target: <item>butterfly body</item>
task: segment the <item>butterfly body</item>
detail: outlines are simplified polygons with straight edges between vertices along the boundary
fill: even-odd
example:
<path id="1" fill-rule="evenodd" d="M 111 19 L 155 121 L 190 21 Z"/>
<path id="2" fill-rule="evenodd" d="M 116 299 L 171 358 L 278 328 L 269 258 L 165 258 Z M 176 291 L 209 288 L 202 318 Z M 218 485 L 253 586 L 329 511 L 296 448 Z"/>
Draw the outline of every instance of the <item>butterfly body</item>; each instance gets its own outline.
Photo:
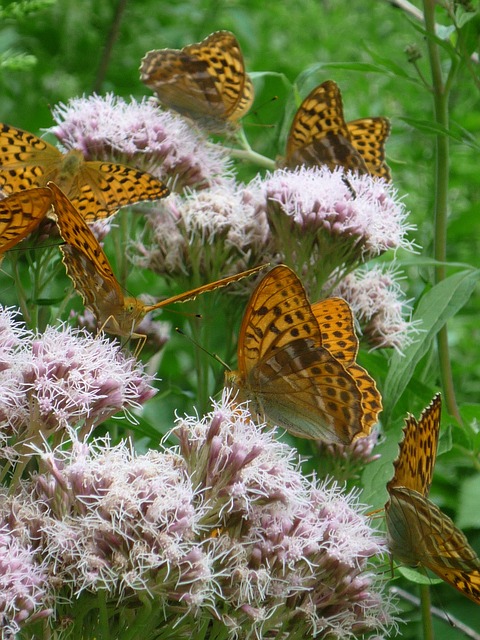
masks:
<path id="1" fill-rule="evenodd" d="M 159 199 L 168 195 L 169 190 L 162 182 L 149 174 L 131 167 L 114 163 L 98 161 L 86 161 L 81 151 L 77 149 L 73 149 L 64 154 L 54 146 L 30 133 L 5 124 L 0 124 L 0 189 L 9 195 L 21 190 L 44 187 L 50 182 L 56 183 L 70 199 L 87 221 L 91 222 L 111 215 L 123 206 L 141 201 Z"/>
<path id="2" fill-rule="evenodd" d="M 252 413 L 300 437 L 347 443 L 368 433 L 364 427 L 362 409 L 362 394 L 354 377 L 342 363 L 323 346 L 320 328 L 301 282 L 287 266 L 280 265 L 269 272 L 259 284 L 251 297 L 242 322 L 238 345 L 238 370 L 226 374 L 226 384 L 237 390 L 239 400 L 249 400 Z"/>
<path id="3" fill-rule="evenodd" d="M 390 180 L 390 171 L 385 162 L 384 143 L 390 132 L 390 125 L 387 119 L 379 117 L 361 119 L 350 122 L 345 122 L 341 94 L 336 82 L 326 81 L 312 90 L 299 107 L 294 117 L 287 139 L 285 166 L 294 168 L 300 165 L 311 166 L 326 165 L 332 170 L 340 166 L 361 174 L 369 174 Z"/>
<path id="4" fill-rule="evenodd" d="M 252 82 L 245 72 L 242 52 L 234 35 L 227 31 L 219 31 L 210 35 L 201 42 L 187 46 L 180 50 L 172 49 L 153 50 L 147 53 L 143 59 L 140 70 L 142 82 L 154 89 L 160 102 L 165 106 L 195 121 L 208 130 L 221 132 L 236 124 L 248 111 L 253 101 L 254 95 Z"/>
<path id="5" fill-rule="evenodd" d="M 399 455 L 394 464 L 395 471 L 394 476 L 387 485 L 389 499 L 385 507 L 388 545 L 392 553 L 399 561 L 412 566 L 419 565 L 432 571 L 476 603 L 480 605 L 480 559 L 469 544 L 464 534 L 428 497 L 432 479 L 438 441 L 441 407 L 441 399 L 438 393 L 422 414 L 418 422 L 413 416 L 408 416 L 404 430 L 404 438 L 401 444 Z"/>

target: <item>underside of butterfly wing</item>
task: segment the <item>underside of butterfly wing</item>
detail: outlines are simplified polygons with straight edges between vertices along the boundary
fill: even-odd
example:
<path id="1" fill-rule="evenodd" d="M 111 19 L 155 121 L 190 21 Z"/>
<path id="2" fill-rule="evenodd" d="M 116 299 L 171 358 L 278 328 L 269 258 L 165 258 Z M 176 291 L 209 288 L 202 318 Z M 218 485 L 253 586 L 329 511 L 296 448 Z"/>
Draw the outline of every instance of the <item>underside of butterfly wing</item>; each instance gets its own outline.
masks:
<path id="1" fill-rule="evenodd" d="M 255 412 L 270 423 L 284 428 L 294 435 L 305 438 L 322 440 L 326 442 L 351 443 L 361 431 L 360 395 L 354 380 L 340 363 L 334 360 L 326 350 L 313 344 L 310 339 L 299 339 L 291 342 L 275 351 L 274 355 L 263 359 L 250 372 L 242 390 L 246 398 L 252 401 Z"/>
<path id="2" fill-rule="evenodd" d="M 436 505 L 416 491 L 403 487 L 395 487 L 390 490 L 390 500 L 385 509 L 386 513 L 387 531 L 390 549 L 397 560 L 410 565 L 419 565 L 430 570 L 476 603 L 480 605 L 480 560 L 463 533 Z"/>

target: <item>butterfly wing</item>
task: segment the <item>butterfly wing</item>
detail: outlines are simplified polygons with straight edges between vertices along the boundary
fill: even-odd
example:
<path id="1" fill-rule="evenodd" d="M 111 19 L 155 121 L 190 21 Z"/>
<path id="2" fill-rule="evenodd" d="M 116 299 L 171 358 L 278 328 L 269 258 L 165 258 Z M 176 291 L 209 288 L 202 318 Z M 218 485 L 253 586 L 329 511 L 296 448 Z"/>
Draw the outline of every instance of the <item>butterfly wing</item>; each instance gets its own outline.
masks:
<path id="1" fill-rule="evenodd" d="M 358 350 L 358 340 L 355 333 L 353 315 L 349 304 L 341 298 L 335 298 L 331 297 L 313 304 L 311 307 L 317 321 L 321 334 L 321 340 L 322 346 L 328 350 L 336 359 L 341 361 L 347 368 L 354 363 Z"/>
<path id="2" fill-rule="evenodd" d="M 422 413 L 418 422 L 411 414 L 407 417 L 403 431 L 404 435 L 400 447 L 398 457 L 394 463 L 394 476 L 387 485 L 389 493 L 393 487 L 405 487 L 415 491 L 424 496 L 428 496 L 432 479 L 438 443 L 441 412 L 441 394 L 436 394 L 429 405 Z"/>
<path id="3" fill-rule="evenodd" d="M 30 133 L 5 124 L 0 124 L 0 189 L 9 194 L 22 190 L 41 187 L 45 187 L 48 180 L 52 178 L 61 166 L 63 155 L 57 148 L 34 135 Z"/>
<path id="4" fill-rule="evenodd" d="M 119 284 L 114 275 L 107 258 L 100 245 L 82 217 L 62 191 L 53 183 L 49 183 L 49 188 L 53 194 L 53 203 L 56 220 L 60 234 L 65 243 L 61 248 L 67 273 L 72 280 L 76 289 L 82 297 L 85 305 L 93 312 L 99 323 L 103 325 L 120 314 L 124 306 L 124 297 Z"/>
<path id="5" fill-rule="evenodd" d="M 336 83 L 332 81 L 327 81 L 312 90 L 301 104 L 294 117 L 287 140 L 286 157 L 286 165 L 291 168 L 301 165 L 312 166 L 325 164 L 332 170 L 338 166 L 342 166 L 346 169 L 351 169 L 363 174 L 368 172 L 365 162 L 352 143 L 347 125 L 344 118 L 342 100 L 340 91 Z"/>
<path id="6" fill-rule="evenodd" d="M 378 416 L 382 409 L 382 399 L 375 382 L 365 369 L 355 362 L 358 351 L 358 340 L 355 333 L 353 315 L 349 305 L 344 299 L 331 297 L 318 302 L 312 305 L 312 309 L 318 324 L 321 334 L 322 346 L 330 352 L 332 356 L 342 364 L 353 378 L 361 395 L 362 419 L 361 418 L 362 430 L 361 435 L 368 435 L 378 420 Z"/>
<path id="7" fill-rule="evenodd" d="M 427 498 L 416 491 L 405 487 L 393 487 L 390 492 L 390 502 L 386 510 L 387 529 L 390 549 L 397 559 L 409 565 L 420 565 L 431 570 L 437 575 L 476 603 L 480 605 L 480 560 L 465 536 L 443 512 Z"/>
<path id="8" fill-rule="evenodd" d="M 391 181 L 391 172 L 385 160 L 385 143 L 390 133 L 390 123 L 387 118 L 379 117 L 372 117 L 352 121 L 347 123 L 349 133 L 352 144 L 364 160 L 369 173 L 373 176 L 382 177 L 387 181 Z"/>
<path id="9" fill-rule="evenodd" d="M 140 70 L 142 81 L 154 89 L 160 102 L 166 106 L 209 127 L 219 126 L 222 121 L 236 122 L 247 112 L 253 101 L 253 86 L 250 79 L 245 73 L 243 58 L 239 45 L 234 35 L 227 31 L 220 31 L 212 34 L 199 43 L 190 45 L 180 50 L 166 49 L 148 52 L 142 61 Z"/>
<path id="10" fill-rule="evenodd" d="M 170 192 L 164 183 L 147 173 L 125 165 L 96 161 L 90 161 L 82 163 L 71 184 L 70 190 L 72 203 L 87 222 L 92 222 L 109 216 L 116 212 L 121 207 L 143 201 L 150 201 L 160 199 L 167 196 Z"/>
<path id="11" fill-rule="evenodd" d="M 239 389 L 241 397 L 251 400 L 254 407 L 270 421 L 301 437 L 325 440 L 331 442 L 351 442 L 360 430 L 360 394 L 354 381 L 343 365 L 321 346 L 320 332 L 303 287 L 295 273 L 282 264 L 270 271 L 257 287 L 252 295 L 243 319 L 238 344 L 238 371 L 227 374 L 227 383 Z"/>
<path id="12" fill-rule="evenodd" d="M 51 206 L 52 199 L 52 195 L 50 190 L 46 188 L 34 188 L 15 193 L 0 201 L 0 254 L 14 246 L 32 232 L 46 215 Z"/>
<path id="13" fill-rule="evenodd" d="M 176 303 L 189 301 L 194 299 L 199 295 L 228 285 L 232 283 L 255 274 L 266 267 L 268 265 L 262 265 L 218 280 L 198 287 L 183 293 L 170 297 L 152 305 L 145 305 L 145 313 Z"/>
<path id="14" fill-rule="evenodd" d="M 161 181 L 147 173 L 127 166 L 112 163 L 92 161 L 85 161 L 82 153 L 77 148 L 63 154 L 55 147 L 31 133 L 3 124 L 0 128 L 0 188 L 7 193 L 13 193 L 20 190 L 46 186 L 49 181 L 55 182 L 71 200 L 73 204 L 91 222 L 111 215 L 123 206 L 141 201 L 159 199 L 168 195 L 169 190 Z"/>

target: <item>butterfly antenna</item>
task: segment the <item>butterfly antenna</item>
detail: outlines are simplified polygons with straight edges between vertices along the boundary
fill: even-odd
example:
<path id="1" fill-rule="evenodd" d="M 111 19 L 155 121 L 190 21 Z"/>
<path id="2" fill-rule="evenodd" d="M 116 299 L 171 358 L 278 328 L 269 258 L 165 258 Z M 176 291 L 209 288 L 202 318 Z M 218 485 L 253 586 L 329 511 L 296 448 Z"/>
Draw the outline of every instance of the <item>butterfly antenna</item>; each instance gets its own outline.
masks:
<path id="1" fill-rule="evenodd" d="M 226 370 L 231 371 L 231 369 L 228 364 L 227 364 L 216 354 L 209 351 L 178 327 L 176 326 L 175 331 L 187 339 L 198 348 L 218 362 L 223 366 Z"/>

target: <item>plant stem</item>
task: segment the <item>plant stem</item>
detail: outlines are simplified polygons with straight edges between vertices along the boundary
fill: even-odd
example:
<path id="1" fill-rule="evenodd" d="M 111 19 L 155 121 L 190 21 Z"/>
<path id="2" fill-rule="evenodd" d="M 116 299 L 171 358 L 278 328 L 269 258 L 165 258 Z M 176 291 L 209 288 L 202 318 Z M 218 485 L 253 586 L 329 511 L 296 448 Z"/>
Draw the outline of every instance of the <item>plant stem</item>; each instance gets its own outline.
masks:
<path id="1" fill-rule="evenodd" d="M 435 172 L 435 201 L 434 205 L 435 219 L 434 254 L 437 263 L 435 270 L 435 283 L 439 283 L 446 278 L 447 238 L 447 226 L 449 175 L 449 136 L 439 132 L 436 137 Z M 443 81 L 439 49 L 435 39 L 435 0 L 424 0 L 424 8 L 425 26 L 427 34 L 427 45 L 432 78 L 435 122 L 444 130 L 449 128 L 449 119 L 448 106 L 449 92 Z M 448 412 L 461 422 L 460 416 L 455 397 L 449 350 L 447 325 L 438 332 L 437 340 L 438 354 L 442 384 Z"/>
<path id="2" fill-rule="evenodd" d="M 431 610 L 431 598 L 430 589 L 429 585 L 420 585 L 421 606 L 422 614 L 423 636 L 423 640 L 434 640 L 432 619 Z"/>

